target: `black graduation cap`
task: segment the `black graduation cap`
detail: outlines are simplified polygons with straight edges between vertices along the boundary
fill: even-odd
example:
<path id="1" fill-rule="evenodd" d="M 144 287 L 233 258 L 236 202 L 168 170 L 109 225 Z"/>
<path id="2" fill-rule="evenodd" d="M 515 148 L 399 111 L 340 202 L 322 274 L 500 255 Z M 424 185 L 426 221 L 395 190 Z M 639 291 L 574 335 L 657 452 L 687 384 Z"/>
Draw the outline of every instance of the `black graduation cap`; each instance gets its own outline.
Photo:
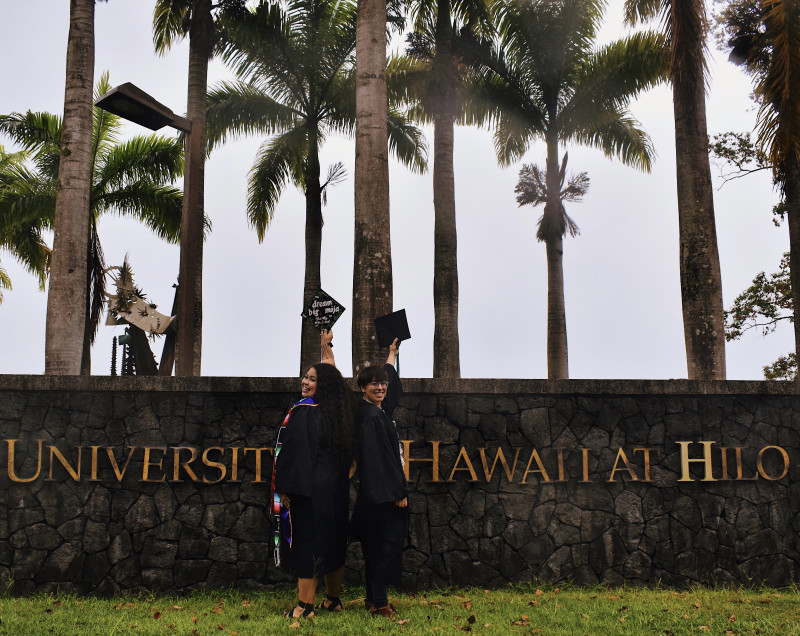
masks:
<path id="1" fill-rule="evenodd" d="M 301 315 L 306 320 L 317 330 L 330 329 L 346 309 L 328 294 L 321 289 L 312 299 Z"/>
<path id="2" fill-rule="evenodd" d="M 400 310 L 375 319 L 374 320 L 378 341 L 379 347 L 389 347 L 396 337 L 400 341 L 411 339 L 411 337 L 407 320 L 405 309 Z"/>

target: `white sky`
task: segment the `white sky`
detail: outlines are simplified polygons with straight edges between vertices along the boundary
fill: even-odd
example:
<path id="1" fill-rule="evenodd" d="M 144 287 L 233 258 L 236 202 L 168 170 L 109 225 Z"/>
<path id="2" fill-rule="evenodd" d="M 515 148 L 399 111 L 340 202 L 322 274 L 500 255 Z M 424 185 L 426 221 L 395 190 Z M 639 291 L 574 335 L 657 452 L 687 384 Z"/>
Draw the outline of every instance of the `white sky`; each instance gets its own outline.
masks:
<path id="1" fill-rule="evenodd" d="M 570 170 L 588 170 L 592 185 L 584 201 L 567 208 L 582 230 L 578 237 L 565 239 L 564 270 L 571 378 L 686 378 L 680 299 L 672 105 L 670 90 L 661 87 L 640 99 L 632 109 L 652 137 L 659 157 L 649 176 L 605 158 L 599 151 L 570 146 Z M 303 277 L 304 198 L 291 186 L 285 191 L 263 244 L 246 223 L 246 177 L 262 138 L 231 142 L 214 152 L 206 166 L 206 211 L 214 225 L 204 255 L 203 375 L 224 376 L 294 376 L 298 374 Z M 463 377 L 546 378 L 546 269 L 544 245 L 536 242 L 535 228 L 542 209 L 517 208 L 513 191 L 521 164 L 502 169 L 497 166 L 489 130 L 457 129 L 455 166 L 459 251 L 461 368 Z M 63 0 L 2 0 L 0 27 L 0 112 L 62 111 L 69 3 Z M 432 305 L 433 215 L 431 173 L 416 177 L 394 162 L 390 167 L 395 309 L 406 308 L 413 338 L 402 347 L 402 372 L 407 378 L 432 376 L 433 309 Z M 114 0 L 96 5 L 96 78 L 109 69 L 111 85 L 130 81 L 178 112 L 185 112 L 188 48 L 185 43 L 161 57 L 154 55 L 152 41 L 152 0 Z M 775 271 L 788 243 L 788 229 L 771 224 L 771 208 L 777 199 L 767 174 L 729 183 L 715 192 L 718 237 L 726 308 L 759 270 Z M 41 374 L 44 369 L 46 293 L 6 252 L 0 258 L 14 285 L 0 305 L 0 374 Z M 100 222 L 100 235 L 108 265 L 120 264 L 128 252 L 137 282 L 161 309 L 170 307 L 178 268 L 178 247 L 165 244 L 137 223 L 109 215 Z M 342 160 L 348 168 L 348 179 L 329 193 L 323 240 L 323 289 L 351 309 L 353 238 L 353 141 L 332 137 L 323 149 L 322 166 Z M 708 108 L 709 133 L 752 130 L 755 119 L 748 78 L 713 50 Z M 728 379 L 761 379 L 763 366 L 793 348 L 790 326 L 766 338 L 754 332 L 727 346 Z M 123 328 L 101 326 L 93 354 L 93 373 L 108 374 L 111 340 Z M 335 328 L 339 367 L 349 375 L 350 314 L 347 310 Z M 603 39 L 621 36 L 621 0 L 611 0 Z M 544 147 L 536 144 L 523 161 L 543 163 Z M 210 84 L 230 76 L 216 61 L 210 72 Z M 131 123 L 125 130 L 132 135 L 150 132 Z M 426 129 L 431 156 L 433 131 Z"/>

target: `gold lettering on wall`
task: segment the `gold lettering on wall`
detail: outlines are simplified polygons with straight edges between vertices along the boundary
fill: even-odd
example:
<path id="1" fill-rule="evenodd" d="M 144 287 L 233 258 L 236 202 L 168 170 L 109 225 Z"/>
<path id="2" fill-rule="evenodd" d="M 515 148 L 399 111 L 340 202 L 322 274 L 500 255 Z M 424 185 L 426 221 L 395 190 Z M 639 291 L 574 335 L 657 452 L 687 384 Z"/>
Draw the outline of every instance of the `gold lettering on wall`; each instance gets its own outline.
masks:
<path id="1" fill-rule="evenodd" d="M 63 468 L 67 471 L 74 481 L 80 481 L 81 463 L 81 456 L 82 446 L 77 446 L 78 454 L 77 462 L 75 468 L 72 467 L 60 451 L 54 446 L 50 444 L 49 463 L 49 468 L 47 481 L 53 481 L 53 460 L 55 456 L 61 464 Z"/>
<path id="2" fill-rule="evenodd" d="M 432 477 L 431 481 L 436 482 L 441 482 L 439 471 L 439 441 L 434 441 L 430 442 L 432 446 L 432 458 L 411 458 L 410 447 L 414 440 L 402 440 L 404 461 L 404 469 L 406 480 L 410 482 L 410 471 L 412 462 L 432 462 Z"/>
<path id="3" fill-rule="evenodd" d="M 37 444 L 38 448 L 37 453 L 37 468 L 35 474 L 31 477 L 27 478 L 17 477 L 14 466 L 15 462 L 15 449 L 16 443 L 20 440 L 14 439 L 7 440 L 8 452 L 7 469 L 8 475 L 11 481 L 19 483 L 27 483 L 32 482 L 38 478 L 41 471 L 41 460 L 43 440 L 37 440 Z"/>
<path id="4" fill-rule="evenodd" d="M 149 472 L 151 467 L 156 467 L 163 472 L 163 455 L 157 462 L 151 461 L 150 456 L 152 450 L 160 451 L 164 454 L 168 453 L 166 447 L 144 447 L 144 460 L 142 472 L 142 478 L 138 481 L 160 483 L 166 481 L 166 475 L 162 474 L 161 479 L 149 479 Z"/>
<path id="5" fill-rule="evenodd" d="M 524 474 L 522 479 L 521 484 L 525 484 L 529 473 L 541 473 L 543 481 L 547 482 L 551 481 L 538 453 L 536 449 L 533 449 Z M 535 460 L 538 468 L 534 469 L 530 469 L 531 463 Z"/>
<path id="6" fill-rule="evenodd" d="M 497 463 L 499 460 L 509 482 L 513 481 L 521 448 L 515 448 L 515 453 L 513 463 L 510 469 L 502 449 L 499 446 L 492 464 L 491 469 L 489 469 L 486 457 L 486 448 L 479 448 L 478 450 L 482 464 L 486 482 L 490 482 L 494 473 Z"/>
<path id="7" fill-rule="evenodd" d="M 702 481 L 717 481 L 713 476 L 713 466 L 712 461 L 711 448 L 715 442 L 711 441 L 703 441 L 699 442 L 703 447 L 703 458 L 689 458 L 689 445 L 693 443 L 689 441 L 677 441 L 676 443 L 681 447 L 680 451 L 681 463 L 681 476 L 678 481 L 683 482 L 695 480 L 690 476 L 690 471 L 689 467 L 690 463 L 699 463 L 704 465 L 705 471 Z"/>
<path id="8" fill-rule="evenodd" d="M 759 475 L 765 479 L 772 481 L 775 480 L 780 480 L 788 474 L 790 461 L 788 455 L 784 449 L 778 446 L 766 446 L 760 450 L 757 456 L 757 470 Z M 779 451 L 783 461 L 783 472 L 778 476 L 769 476 L 766 472 L 763 465 L 763 454 L 770 449 Z"/>
<path id="9" fill-rule="evenodd" d="M 203 477 L 203 483 L 212 484 L 221 482 L 225 477 L 227 471 L 227 467 L 223 463 L 212 461 L 208 458 L 208 453 L 211 451 L 219 451 L 220 455 L 224 458 L 224 449 L 220 447 L 211 447 L 204 450 L 202 457 L 203 464 L 212 468 L 219 470 L 220 474 L 218 479 L 211 480 L 206 477 Z"/>
<path id="10" fill-rule="evenodd" d="M 456 471 L 468 471 L 471 477 L 469 481 L 474 482 L 478 481 L 477 475 L 469 459 L 466 449 L 462 446 L 457 457 L 449 477 L 446 481 L 450 482 L 455 481 L 453 477 Z M 467 466 L 464 467 L 458 467 L 462 457 Z"/>
<path id="11" fill-rule="evenodd" d="M 608 482 L 615 482 L 615 473 L 618 471 L 627 471 L 632 481 L 637 481 L 639 480 L 632 468 L 623 449 L 619 447 L 617 454 Z M 622 468 L 617 468 L 621 459 L 624 465 Z"/>

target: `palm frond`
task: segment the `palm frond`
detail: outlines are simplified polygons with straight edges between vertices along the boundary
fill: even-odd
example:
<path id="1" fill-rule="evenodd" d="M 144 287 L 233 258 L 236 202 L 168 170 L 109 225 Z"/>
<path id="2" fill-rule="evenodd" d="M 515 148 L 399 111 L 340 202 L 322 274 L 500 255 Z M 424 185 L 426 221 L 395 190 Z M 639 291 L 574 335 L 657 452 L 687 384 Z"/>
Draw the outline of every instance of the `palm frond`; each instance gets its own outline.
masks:
<path id="1" fill-rule="evenodd" d="M 208 93 L 207 124 L 207 135 L 209 150 L 231 138 L 235 139 L 246 135 L 258 133 L 273 134 L 294 125 L 295 119 L 303 114 L 295 109 L 279 102 L 265 94 L 255 85 L 242 82 L 221 82 Z"/>
<path id="2" fill-rule="evenodd" d="M 153 24 L 153 41 L 156 52 L 163 55 L 171 48 L 172 44 L 182 39 L 188 35 L 190 23 L 190 3 L 186 0 L 157 0 L 154 11 Z"/>
<path id="3" fill-rule="evenodd" d="M 327 177 L 325 181 L 321 186 L 320 191 L 321 189 L 322 204 L 327 206 L 327 191 L 329 186 L 331 187 L 337 185 L 345 180 L 347 175 L 347 171 L 342 162 L 337 162 L 329 167 Z"/>
<path id="4" fill-rule="evenodd" d="M 307 145 L 307 129 L 301 125 L 269 140 L 262 145 L 248 177 L 248 213 L 249 221 L 256 231 L 259 241 L 263 241 L 267 229 L 272 219 L 281 192 L 288 181 L 292 181 L 297 185 L 301 185 L 296 178 L 304 170 Z"/>
<path id="5" fill-rule="evenodd" d="M 389 109 L 387 113 L 387 123 L 389 148 L 401 162 L 414 172 L 421 174 L 427 170 L 427 147 L 422 131 L 409 122 L 408 118 L 402 113 L 394 109 Z"/>
<path id="6" fill-rule="evenodd" d="M 160 184 L 143 179 L 130 182 L 117 189 L 104 193 L 96 198 L 97 213 L 109 212 L 137 219 L 152 230 L 160 238 L 174 244 L 179 241 L 182 206 L 182 191 L 173 186 Z"/>

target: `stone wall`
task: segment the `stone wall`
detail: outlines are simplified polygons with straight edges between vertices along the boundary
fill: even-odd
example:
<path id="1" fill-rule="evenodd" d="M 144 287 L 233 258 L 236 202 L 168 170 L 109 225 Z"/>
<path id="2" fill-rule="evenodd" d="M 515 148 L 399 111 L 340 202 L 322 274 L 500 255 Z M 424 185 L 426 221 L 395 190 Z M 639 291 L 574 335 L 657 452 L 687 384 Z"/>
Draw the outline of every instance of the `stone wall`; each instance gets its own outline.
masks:
<path id="1" fill-rule="evenodd" d="M 789 384 L 759 382 L 443 380 L 409 379 L 395 418 L 406 446 L 411 484 L 411 530 L 405 558 L 405 585 L 413 588 L 457 584 L 491 587 L 524 580 L 690 585 L 694 583 L 783 585 L 800 580 L 800 397 Z M 297 396 L 297 379 L 237 378 L 71 378 L 0 376 L 0 474 L 0 580 L 12 581 L 16 593 L 58 589 L 104 594 L 155 589 L 165 592 L 232 585 L 254 588 L 287 581 L 272 563 L 268 486 L 273 438 L 287 408 Z M 360 549 L 353 544 L 348 559 L 348 581 L 360 582 Z"/>

